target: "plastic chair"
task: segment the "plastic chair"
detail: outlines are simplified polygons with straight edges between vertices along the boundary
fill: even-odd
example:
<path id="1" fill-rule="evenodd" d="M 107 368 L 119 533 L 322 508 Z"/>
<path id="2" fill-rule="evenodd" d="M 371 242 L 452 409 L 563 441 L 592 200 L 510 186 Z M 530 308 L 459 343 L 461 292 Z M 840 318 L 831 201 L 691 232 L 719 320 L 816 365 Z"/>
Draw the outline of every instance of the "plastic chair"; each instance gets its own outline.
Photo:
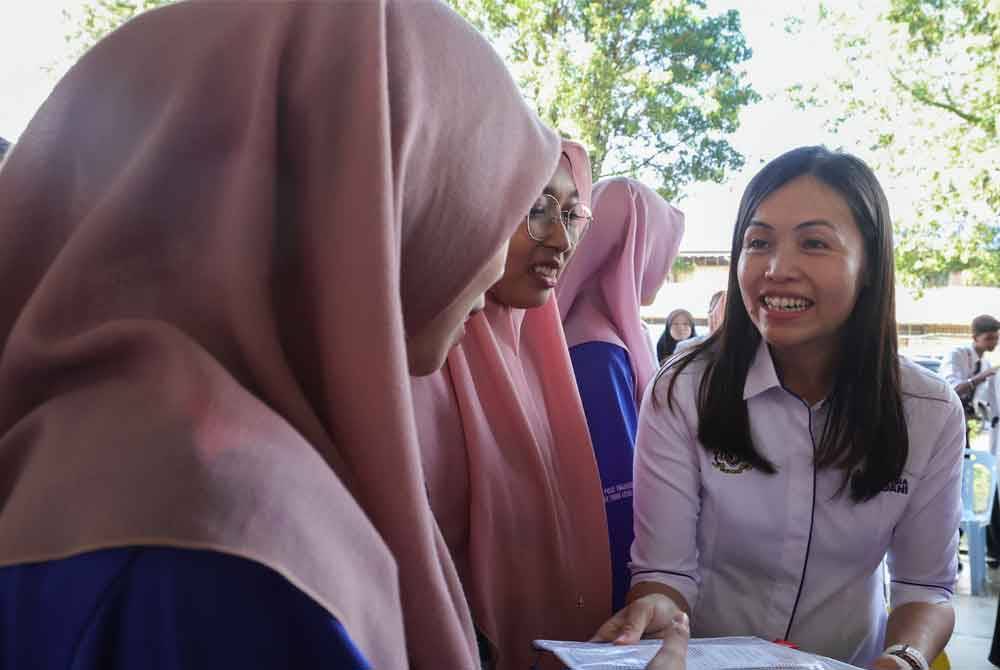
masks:
<path id="1" fill-rule="evenodd" d="M 971 590 L 973 595 L 985 595 L 986 545 L 986 530 L 989 523 L 997 482 L 996 460 L 990 452 L 966 449 L 963 467 L 962 488 L 962 513 L 961 524 L 968 542 Z M 986 500 L 976 504 L 975 483 L 977 472 L 980 478 L 985 477 L 986 491 Z"/>
<path id="2" fill-rule="evenodd" d="M 950 660 L 946 652 L 942 651 L 940 655 L 934 659 L 930 666 L 930 670 L 951 670 Z"/>

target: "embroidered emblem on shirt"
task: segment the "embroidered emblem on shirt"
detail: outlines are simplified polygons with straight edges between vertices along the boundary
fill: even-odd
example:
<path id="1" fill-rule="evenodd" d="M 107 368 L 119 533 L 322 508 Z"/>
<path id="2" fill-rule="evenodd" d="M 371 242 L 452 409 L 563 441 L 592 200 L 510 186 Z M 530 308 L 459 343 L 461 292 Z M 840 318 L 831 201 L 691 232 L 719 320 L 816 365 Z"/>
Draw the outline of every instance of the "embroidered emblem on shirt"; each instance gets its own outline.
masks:
<path id="1" fill-rule="evenodd" d="M 739 474 L 747 470 L 752 469 L 752 465 L 746 461 L 742 461 L 738 456 L 715 448 L 712 466 L 724 473 L 731 474 Z"/>
<path id="2" fill-rule="evenodd" d="M 885 492 L 890 492 L 908 495 L 908 480 L 905 478 L 898 478 L 898 479 L 888 482 L 882 490 Z"/>
<path id="3" fill-rule="evenodd" d="M 624 499 L 631 498 L 633 495 L 633 482 L 629 481 L 624 483 L 604 488 L 604 497 L 605 503 L 613 502 Z"/>

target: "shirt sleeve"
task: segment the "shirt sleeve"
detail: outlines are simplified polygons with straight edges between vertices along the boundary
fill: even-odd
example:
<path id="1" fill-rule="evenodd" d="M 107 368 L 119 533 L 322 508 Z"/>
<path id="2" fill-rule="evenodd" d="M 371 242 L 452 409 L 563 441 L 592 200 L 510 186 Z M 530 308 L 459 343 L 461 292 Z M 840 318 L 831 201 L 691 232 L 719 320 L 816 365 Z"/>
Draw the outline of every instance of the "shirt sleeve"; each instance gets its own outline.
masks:
<path id="1" fill-rule="evenodd" d="M 958 529 L 961 517 L 961 481 L 965 440 L 964 412 L 956 396 L 948 402 L 941 402 L 942 412 L 932 419 L 922 418 L 921 427 L 941 426 L 933 444 L 932 454 L 921 478 L 917 481 L 904 514 L 895 527 L 888 554 L 888 564 L 892 581 L 891 606 L 895 608 L 910 602 L 942 603 L 950 601 L 957 572 Z M 913 441 L 916 426 L 908 426 Z"/>
<path id="2" fill-rule="evenodd" d="M 985 388 L 983 394 L 982 400 L 987 406 L 988 419 L 992 422 L 996 422 L 1000 414 L 1000 383 L 996 374 L 988 379 L 987 383 L 983 385 Z M 994 423 L 992 430 L 998 430 L 997 426 Z M 994 456 L 998 455 L 994 452 Z"/>
<path id="3" fill-rule="evenodd" d="M 952 350 L 943 363 L 941 370 L 942 375 L 953 389 L 957 385 L 965 381 L 970 377 L 971 370 L 967 370 L 967 358 L 964 348 L 959 347 Z"/>
<path id="4" fill-rule="evenodd" d="M 671 378 L 667 374 L 647 389 L 640 412 L 636 449 L 634 504 L 636 538 L 632 548 L 632 586 L 644 582 L 656 582 L 675 588 L 692 608 L 697 599 L 701 579 L 698 566 L 697 527 L 701 504 L 700 493 L 701 472 L 696 433 L 693 379 L 697 379 L 696 375 L 683 373 L 675 386 L 672 408 L 667 405 L 667 390 Z"/>

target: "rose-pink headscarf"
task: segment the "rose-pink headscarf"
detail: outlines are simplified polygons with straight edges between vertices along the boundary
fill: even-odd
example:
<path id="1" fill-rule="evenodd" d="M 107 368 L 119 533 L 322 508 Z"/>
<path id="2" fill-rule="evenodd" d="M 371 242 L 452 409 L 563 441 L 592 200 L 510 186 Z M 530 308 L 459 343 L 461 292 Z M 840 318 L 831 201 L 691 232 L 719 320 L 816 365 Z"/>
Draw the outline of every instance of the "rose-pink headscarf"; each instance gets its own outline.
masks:
<path id="1" fill-rule="evenodd" d="M 525 670 L 535 657 L 530 644 L 536 638 L 587 640 L 611 613 L 610 563 L 602 488 L 554 296 L 542 307 L 527 310 L 508 307 L 488 296 L 486 309 L 469 320 L 465 339 L 451 351 L 446 368 L 439 374 L 413 380 L 415 405 L 431 505 L 456 560 L 477 626 L 499 650 L 499 670 Z M 564 140 L 563 151 L 569 155 L 582 203 L 590 193 L 590 165 L 582 146 Z"/>
<path id="2" fill-rule="evenodd" d="M 654 297 L 677 254 L 684 229 L 684 215 L 653 190 L 634 179 L 620 177 L 602 180 L 595 185 L 593 199 L 594 223 L 574 254 L 556 290 L 568 346 L 594 341 L 603 341 L 623 347 L 628 352 L 635 376 L 637 399 L 639 403 L 646 385 L 655 374 L 656 367 L 649 353 L 648 338 L 643 329 L 639 314 L 640 305 Z"/>
<path id="3" fill-rule="evenodd" d="M 562 143 L 563 160 L 568 160 L 570 168 L 577 190 L 580 202 L 591 207 L 593 182 L 590 159 L 588 153 L 583 145 L 575 141 L 563 138 Z"/>
<path id="4" fill-rule="evenodd" d="M 353 640 L 376 668 L 474 668 L 479 662 L 465 597 L 428 504 L 412 408 L 404 332 L 417 332 L 448 306 L 509 236 L 558 163 L 558 139 L 529 111 L 499 58 L 473 29 L 440 2 L 181 2 L 141 15 L 91 49 L 64 78 L 30 124 L 0 172 L 0 343 L 0 565 L 50 560 L 111 546 L 156 545 L 211 549 L 259 561 L 282 574 L 341 620 Z"/>

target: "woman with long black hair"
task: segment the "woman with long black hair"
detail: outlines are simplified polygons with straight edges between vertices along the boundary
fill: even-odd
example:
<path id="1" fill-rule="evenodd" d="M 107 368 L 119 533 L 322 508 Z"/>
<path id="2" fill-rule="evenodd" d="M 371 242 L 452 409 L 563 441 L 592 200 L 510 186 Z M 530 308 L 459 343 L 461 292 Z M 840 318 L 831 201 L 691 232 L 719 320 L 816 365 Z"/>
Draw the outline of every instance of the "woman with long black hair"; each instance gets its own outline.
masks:
<path id="1" fill-rule="evenodd" d="M 598 639 L 633 642 L 641 635 L 655 637 L 678 609 L 690 613 L 693 636 L 745 635 L 788 640 L 806 650 L 870 668 L 922 668 L 945 647 L 955 621 L 949 601 L 955 581 L 964 429 L 961 404 L 945 383 L 897 355 L 891 222 L 884 193 L 870 169 L 859 158 L 818 147 L 802 147 L 778 157 L 753 178 L 742 198 L 733 239 L 726 315 L 721 329 L 663 369 L 644 400 L 639 422 L 635 479 L 635 534 L 629 604 L 599 629 Z M 887 560 L 891 579 L 891 614 L 887 615 L 883 564 Z"/>

